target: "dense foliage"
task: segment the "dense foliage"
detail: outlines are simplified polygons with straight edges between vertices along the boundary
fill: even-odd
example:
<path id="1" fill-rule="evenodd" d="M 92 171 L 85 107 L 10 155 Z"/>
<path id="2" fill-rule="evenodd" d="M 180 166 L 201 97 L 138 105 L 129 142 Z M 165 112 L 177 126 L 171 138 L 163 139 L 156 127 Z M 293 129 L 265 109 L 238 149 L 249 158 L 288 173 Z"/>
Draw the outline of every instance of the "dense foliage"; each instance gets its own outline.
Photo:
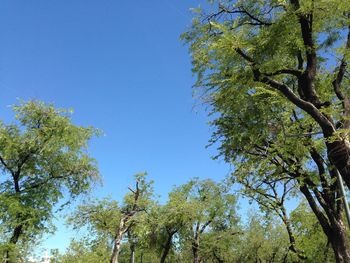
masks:
<path id="1" fill-rule="evenodd" d="M 167 202 L 162 205 L 158 203 L 156 197 L 148 198 L 147 205 L 127 223 L 127 229 L 124 233 L 118 255 L 118 262 L 231 262 L 336 262 L 326 238 L 321 229 L 315 216 L 303 202 L 295 210 L 290 213 L 291 228 L 296 234 L 296 245 L 305 255 L 301 258 L 292 250 L 287 229 L 283 221 L 275 215 L 251 211 L 242 218 L 238 215 L 237 198 L 230 190 L 230 186 L 223 182 L 217 183 L 211 180 L 204 180 L 194 179 L 185 184 L 175 187 L 169 194 Z M 78 240 L 73 240 L 66 252 L 62 254 L 57 254 L 52 257 L 52 262 L 62 263 L 77 262 L 111 262 L 112 246 L 121 226 L 121 217 L 124 204 L 118 205 L 115 201 L 108 199 L 93 201 L 81 205 L 68 222 L 78 227 L 87 226 L 87 235 Z"/>
<path id="2" fill-rule="evenodd" d="M 3 123 L 0 124 L 0 165 L 1 169 L 0 190 L 0 197 L 1 249 L 5 263 L 14 260 L 26 246 L 37 239 L 42 233 L 51 231 L 53 227 L 50 223 L 53 216 L 53 207 L 61 200 L 70 201 L 82 193 L 86 193 L 90 188 L 91 184 L 99 178 L 95 162 L 86 152 L 87 143 L 92 136 L 96 134 L 96 130 L 91 127 L 87 128 L 76 126 L 72 124 L 67 111 L 55 109 L 53 106 L 33 101 L 13 107 L 16 114 L 16 122 L 7 125 Z"/>

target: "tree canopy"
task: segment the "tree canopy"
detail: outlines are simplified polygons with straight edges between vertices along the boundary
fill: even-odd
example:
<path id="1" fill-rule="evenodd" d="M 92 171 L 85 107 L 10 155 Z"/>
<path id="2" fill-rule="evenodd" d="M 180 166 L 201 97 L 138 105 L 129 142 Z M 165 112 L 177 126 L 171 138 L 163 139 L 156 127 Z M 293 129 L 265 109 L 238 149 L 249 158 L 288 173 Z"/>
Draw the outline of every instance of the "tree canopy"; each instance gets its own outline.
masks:
<path id="1" fill-rule="evenodd" d="M 56 109 L 52 106 L 36 101 L 31 101 L 13 107 L 16 114 L 16 121 L 11 124 L 0 123 L 0 165 L 1 169 L 0 192 L 0 215 L 2 242 L 5 248 L 5 257 L 10 257 L 10 250 L 15 249 L 18 242 L 26 242 L 37 237 L 45 231 L 51 231 L 53 227 L 50 223 L 53 216 L 53 209 L 61 199 L 70 201 L 79 195 L 88 191 L 93 183 L 100 179 L 95 160 L 87 152 L 87 143 L 92 137 L 97 134 L 97 130 L 91 127 L 86 128 L 72 124 L 68 111 L 61 109 Z"/>
<path id="2" fill-rule="evenodd" d="M 350 171 L 348 134 L 349 126 L 349 87 L 348 64 L 350 51 L 349 16 L 349 5 L 343 1 L 318 1 L 306 0 L 276 1 L 272 0 L 252 1 L 210 1 L 212 5 L 209 11 L 198 9 L 191 28 L 182 37 L 185 42 L 189 44 L 192 58 L 193 70 L 197 77 L 196 90 L 211 107 L 211 113 L 217 117 L 211 122 L 216 129 L 211 142 L 217 143 L 219 151 L 218 156 L 223 156 L 226 161 L 235 165 L 234 179 L 261 197 L 275 196 L 274 189 L 286 189 L 275 204 L 280 204 L 289 194 L 302 193 L 321 224 L 323 231 L 327 234 L 337 258 L 337 262 L 350 262 L 350 253 L 341 212 L 343 208 L 336 174 L 340 173 L 346 184 L 350 186 Z"/>

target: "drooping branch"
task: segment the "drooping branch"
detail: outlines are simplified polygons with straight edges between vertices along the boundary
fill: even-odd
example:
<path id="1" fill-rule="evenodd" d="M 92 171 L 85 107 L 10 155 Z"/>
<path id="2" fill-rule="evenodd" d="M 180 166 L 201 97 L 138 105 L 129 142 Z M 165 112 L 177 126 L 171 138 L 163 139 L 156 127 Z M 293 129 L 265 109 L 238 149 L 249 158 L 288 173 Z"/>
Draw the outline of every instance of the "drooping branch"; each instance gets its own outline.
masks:
<path id="1" fill-rule="evenodd" d="M 300 98 L 285 84 L 277 81 L 261 73 L 259 68 L 254 60 L 240 48 L 235 48 L 235 51 L 245 60 L 250 64 L 254 76 L 254 80 L 265 84 L 276 90 L 280 91 L 286 98 L 298 107 L 305 111 L 312 116 L 322 129 L 325 136 L 327 137 L 332 136 L 335 129 L 332 123 L 326 116 L 322 114 L 316 106 L 312 103 L 304 100 Z"/>
<path id="2" fill-rule="evenodd" d="M 232 14 L 241 14 L 245 15 L 253 21 L 255 25 L 261 25 L 268 26 L 272 25 L 272 23 L 267 21 L 264 21 L 257 16 L 254 15 L 245 8 L 242 6 L 240 6 L 235 9 L 230 10 L 222 5 L 221 4 L 219 8 L 225 12 L 225 13 Z"/>
<path id="3" fill-rule="evenodd" d="M 272 22 L 269 21 L 265 18 L 261 18 L 259 17 L 270 13 L 271 13 L 273 9 L 280 7 L 281 7 L 281 5 L 277 5 L 272 7 L 266 12 L 261 14 L 255 15 L 253 14 L 243 6 L 242 5 L 231 9 L 221 4 L 219 4 L 219 11 L 210 15 L 206 17 L 206 20 L 210 22 L 212 19 L 216 19 L 220 18 L 220 16 L 224 14 L 228 14 L 232 15 L 237 14 L 242 15 L 242 18 L 246 18 L 249 20 L 243 24 L 247 24 L 257 26 L 271 26 Z"/>

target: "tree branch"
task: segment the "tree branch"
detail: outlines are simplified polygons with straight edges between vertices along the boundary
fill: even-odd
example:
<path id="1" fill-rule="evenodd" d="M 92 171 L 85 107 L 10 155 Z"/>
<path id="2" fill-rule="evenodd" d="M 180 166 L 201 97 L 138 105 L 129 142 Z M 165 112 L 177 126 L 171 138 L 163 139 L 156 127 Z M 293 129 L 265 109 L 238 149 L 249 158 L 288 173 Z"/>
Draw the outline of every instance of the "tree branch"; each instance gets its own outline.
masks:
<path id="1" fill-rule="evenodd" d="M 338 72 L 335 79 L 334 79 L 332 83 L 334 91 L 339 100 L 342 102 L 345 119 L 343 125 L 343 127 L 347 129 L 350 128 L 350 120 L 348 119 L 350 115 L 350 101 L 348 96 L 347 93 L 343 93 L 340 89 L 345 73 L 347 65 L 345 54 L 344 54 L 342 59 L 338 68 Z M 345 46 L 345 52 L 350 49 L 350 25 L 348 28 L 347 40 Z"/>
<path id="2" fill-rule="evenodd" d="M 306 68 L 300 77 L 298 83 L 299 88 L 301 89 L 306 100 L 310 102 L 319 109 L 323 104 L 321 103 L 319 98 L 314 87 L 314 82 L 316 74 L 317 68 L 317 58 L 315 46 L 313 36 L 313 10 L 307 14 L 299 12 L 300 6 L 299 0 L 291 0 L 290 2 L 294 7 L 296 14 L 298 17 L 301 30 L 301 33 L 305 49 L 306 61 Z"/>
<path id="3" fill-rule="evenodd" d="M 287 74 L 292 75 L 298 77 L 300 77 L 302 73 L 300 70 L 294 69 L 282 69 L 271 73 L 263 73 L 263 75 L 268 76 L 274 76 L 282 74 Z"/>
<path id="4" fill-rule="evenodd" d="M 272 88 L 281 92 L 287 99 L 300 108 L 305 111 L 312 116 L 322 129 L 325 136 L 328 137 L 332 136 L 335 129 L 332 123 L 328 119 L 325 115 L 323 115 L 313 103 L 304 100 L 298 97 L 288 86 L 283 83 L 278 82 L 265 75 L 262 74 L 257 66 L 255 61 L 240 48 L 235 48 L 235 51 L 244 59 L 250 64 L 254 76 L 254 80 L 262 83 L 266 84 Z"/>

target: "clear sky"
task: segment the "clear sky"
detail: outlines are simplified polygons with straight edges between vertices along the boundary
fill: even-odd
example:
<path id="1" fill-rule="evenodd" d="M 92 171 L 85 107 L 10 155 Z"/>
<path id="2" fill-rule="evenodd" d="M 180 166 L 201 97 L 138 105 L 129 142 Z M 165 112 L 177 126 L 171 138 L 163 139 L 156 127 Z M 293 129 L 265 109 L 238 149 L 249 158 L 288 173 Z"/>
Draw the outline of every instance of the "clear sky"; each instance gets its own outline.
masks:
<path id="1" fill-rule="evenodd" d="M 216 153 L 214 148 L 205 148 L 212 132 L 207 124 L 208 119 L 198 100 L 193 99 L 191 87 L 194 82 L 191 71 L 190 59 L 187 48 L 179 41 L 179 35 L 189 27 L 191 22 L 190 8 L 206 1 L 182 0 L 138 0 L 132 1 L 110 0 L 1 0 L 0 5 L 0 115 L 2 119 L 11 120 L 11 109 L 7 106 L 16 103 L 18 98 L 26 100 L 37 99 L 54 103 L 57 107 L 74 108 L 73 121 L 77 124 L 94 126 L 104 131 L 106 136 L 93 140 L 90 149 L 92 155 L 97 159 L 104 182 L 103 187 L 96 189 L 93 194 L 100 197 L 110 195 L 118 200 L 124 195 L 132 181 L 132 175 L 145 170 L 155 182 L 155 191 L 164 198 L 174 185 L 184 183 L 193 177 L 221 179 L 229 172 L 229 166 L 221 161 L 213 161 L 210 157 Z M 46 248 L 65 247 L 72 233 L 62 226 L 62 221 L 58 215 L 58 232 L 44 242 Z"/>

